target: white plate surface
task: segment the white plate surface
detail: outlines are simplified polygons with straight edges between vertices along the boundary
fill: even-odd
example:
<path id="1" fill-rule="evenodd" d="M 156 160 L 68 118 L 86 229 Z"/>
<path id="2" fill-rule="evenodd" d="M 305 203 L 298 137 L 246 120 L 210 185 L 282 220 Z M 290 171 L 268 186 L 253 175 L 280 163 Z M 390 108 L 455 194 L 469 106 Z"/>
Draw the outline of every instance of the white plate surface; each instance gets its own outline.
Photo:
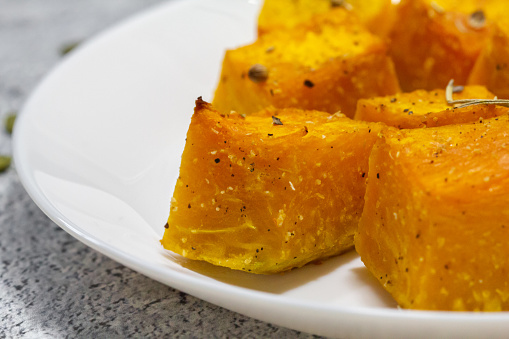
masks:
<path id="1" fill-rule="evenodd" d="M 60 64 L 40 85 L 26 104 L 17 122 L 14 133 L 14 158 L 19 175 L 27 191 L 42 210 L 56 223 L 79 240 L 128 267 L 163 283 L 229 309 L 272 323 L 307 332 L 334 337 L 352 338 L 437 337 L 505 337 L 509 331 L 509 314 L 503 313 L 493 314 L 401 311 L 364 267 L 356 254 L 352 252 L 317 265 L 309 265 L 282 275 L 258 276 L 182 259 L 163 250 L 159 243 L 167 217 L 172 190 L 178 174 L 180 158 L 195 100 L 199 95 L 210 101 L 217 82 L 224 50 L 252 41 L 255 37 L 256 18 L 260 7 L 259 0 L 182 0 L 169 2 L 126 21 L 80 47 Z"/>

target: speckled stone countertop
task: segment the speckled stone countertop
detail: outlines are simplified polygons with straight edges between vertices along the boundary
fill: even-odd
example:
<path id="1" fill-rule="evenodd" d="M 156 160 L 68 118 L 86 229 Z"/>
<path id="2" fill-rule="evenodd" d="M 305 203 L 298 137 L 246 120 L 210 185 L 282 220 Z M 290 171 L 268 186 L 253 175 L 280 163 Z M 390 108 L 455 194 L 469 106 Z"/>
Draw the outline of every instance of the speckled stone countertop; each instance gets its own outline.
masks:
<path id="1" fill-rule="evenodd" d="M 132 337 L 283 338 L 307 338 L 312 336 L 283 328 L 249 318 L 203 301 L 161 284 L 135 272 L 91 249 L 73 238 L 51 221 L 32 201 L 23 188 L 17 176 L 15 167 L 11 166 L 6 172 L 0 174 L 0 338 L 59 338 L 68 337 L 103 338 Z M 60 59 L 59 49 L 67 43 L 86 39 L 116 23 L 126 17 L 158 3 L 161 0 L 0 0 L 0 117 L 2 121 L 10 111 L 19 110 L 36 85 Z M 11 136 L 1 128 L 0 133 L 0 154 L 11 154 Z"/>

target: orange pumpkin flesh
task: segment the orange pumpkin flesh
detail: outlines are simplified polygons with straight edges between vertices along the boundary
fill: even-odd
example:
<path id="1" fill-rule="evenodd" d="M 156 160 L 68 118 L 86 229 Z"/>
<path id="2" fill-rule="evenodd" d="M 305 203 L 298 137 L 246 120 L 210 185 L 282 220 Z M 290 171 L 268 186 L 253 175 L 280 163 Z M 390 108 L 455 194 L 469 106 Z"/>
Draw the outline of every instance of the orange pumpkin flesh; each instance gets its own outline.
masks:
<path id="1" fill-rule="evenodd" d="M 466 1 L 448 0 L 402 0 L 398 7 L 396 18 L 397 23 L 391 33 L 390 53 L 393 58 L 402 90 L 407 92 L 419 89 L 432 90 L 436 88 L 445 88 L 450 79 L 454 79 L 456 84 L 462 85 L 466 84 L 468 76 L 489 34 L 489 24 L 474 26 L 470 24 L 470 14 L 483 7 L 476 7 L 473 0 Z"/>
<path id="2" fill-rule="evenodd" d="M 357 15 L 362 23 L 375 34 L 382 36 L 386 35 L 392 24 L 393 7 L 390 0 L 352 0 L 346 1 L 342 4 L 334 5 L 331 0 L 265 0 L 258 21 L 258 31 L 260 35 L 277 30 L 287 30 L 292 29 L 307 22 L 315 15 L 329 12 L 341 7 L 347 8 L 351 15 Z"/>
<path id="3" fill-rule="evenodd" d="M 358 120 L 382 122 L 390 126 L 401 128 L 407 128 L 434 127 L 455 124 L 473 122 L 477 121 L 481 118 L 489 118 L 509 113 L 509 109 L 501 106 L 487 105 L 479 105 L 460 108 L 454 108 L 446 103 L 445 90 L 439 89 L 432 91 L 418 90 L 407 93 L 400 93 L 390 96 L 361 99 L 358 101 L 355 119 Z M 464 99 L 492 99 L 496 97 L 483 86 L 465 86 L 462 90 L 454 94 L 453 99 L 457 100 Z"/>
<path id="4" fill-rule="evenodd" d="M 238 114 L 222 115 L 205 102 L 198 100 L 189 130 L 180 168 L 180 176 L 175 187 L 168 224 L 161 242 L 165 248 L 188 258 L 207 261 L 216 265 L 262 274 L 278 272 L 301 266 L 311 261 L 341 253 L 353 247 L 353 238 L 362 209 L 369 152 L 382 128 L 381 124 L 354 121 L 343 116 L 314 111 L 303 111 L 295 109 L 267 110 L 244 118 Z M 277 116 L 283 125 L 274 124 L 273 116 Z"/>
<path id="5" fill-rule="evenodd" d="M 220 80 L 213 101 L 214 107 L 221 112 L 228 113 L 233 110 L 248 114 L 256 112 L 270 106 L 281 108 L 293 107 L 311 110 L 317 110 L 333 113 L 340 111 L 348 116 L 353 117 L 358 98 L 395 94 L 399 88 L 392 61 L 387 55 L 387 45 L 382 39 L 373 35 L 346 10 L 339 8 L 320 16 L 315 16 L 306 25 L 297 27 L 291 30 L 277 30 L 263 35 L 253 44 L 236 49 L 227 51 L 224 58 Z M 266 71 L 263 77 L 253 79 L 249 75 L 253 65 L 262 65 Z"/>
<path id="6" fill-rule="evenodd" d="M 468 81 L 471 84 L 475 84 L 484 85 L 500 98 L 509 99 L 509 21 L 505 20 L 496 24 L 492 33 L 475 64 Z"/>
<path id="7" fill-rule="evenodd" d="M 414 309 L 469 311 L 492 311 L 509 310 L 509 256 L 507 245 L 509 238 L 509 144 L 509 119 L 507 115 L 471 124 L 408 130 L 387 130 L 373 148 L 369 164 L 370 168 L 364 208 L 356 238 L 356 248 L 366 266 L 386 290 L 390 292 L 401 307 Z"/>

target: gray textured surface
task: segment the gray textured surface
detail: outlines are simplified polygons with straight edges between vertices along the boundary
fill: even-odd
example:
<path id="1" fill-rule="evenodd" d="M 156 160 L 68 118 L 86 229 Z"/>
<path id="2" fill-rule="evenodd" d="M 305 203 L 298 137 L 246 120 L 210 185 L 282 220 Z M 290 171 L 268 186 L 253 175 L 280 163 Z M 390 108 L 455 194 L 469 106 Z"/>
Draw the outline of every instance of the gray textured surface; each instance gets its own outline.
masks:
<path id="1" fill-rule="evenodd" d="M 113 338 L 118 337 L 162 337 L 305 338 L 309 335 L 274 326 L 234 313 L 185 294 L 149 279 L 115 262 L 82 244 L 67 234 L 47 218 L 31 200 L 21 185 L 13 167 L 0 175 L 0 337 L 52 338 L 71 337 Z M 67 42 L 86 39 L 129 15 L 160 2 L 154 0 L 0 0 L 0 117 L 2 121 L 9 111 L 19 109 L 40 80 L 60 59 L 58 49 Z M 11 137 L 0 129 L 0 154 L 11 154 Z"/>

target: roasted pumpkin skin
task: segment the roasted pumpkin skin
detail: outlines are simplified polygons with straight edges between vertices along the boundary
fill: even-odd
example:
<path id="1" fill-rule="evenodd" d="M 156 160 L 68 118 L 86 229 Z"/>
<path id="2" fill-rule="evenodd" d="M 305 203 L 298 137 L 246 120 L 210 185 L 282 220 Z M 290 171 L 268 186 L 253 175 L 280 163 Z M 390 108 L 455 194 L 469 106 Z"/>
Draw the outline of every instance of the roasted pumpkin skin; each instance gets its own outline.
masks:
<path id="1" fill-rule="evenodd" d="M 331 0 L 265 0 L 258 21 L 258 31 L 260 35 L 273 31 L 294 29 L 295 27 L 306 23 L 315 15 L 330 12 L 335 10 L 339 7 L 347 8 L 351 15 L 355 15 L 359 17 L 361 23 L 367 27 L 372 32 L 380 36 L 386 36 L 393 22 L 391 19 L 394 15 L 394 7 L 389 0 L 354 0 L 344 1 L 344 4 L 335 6 Z"/>
<path id="2" fill-rule="evenodd" d="M 396 23 L 391 33 L 390 53 L 394 61 L 402 90 L 407 92 L 419 89 L 432 90 L 436 88 L 444 88 L 450 79 L 454 79 L 456 84 L 464 85 L 489 34 L 489 24 L 473 27 L 469 23 L 472 12 L 480 8 L 473 6 L 473 1 L 436 0 L 402 0 L 396 12 Z"/>
<path id="3" fill-rule="evenodd" d="M 358 99 L 393 94 L 400 91 L 392 60 L 387 56 L 387 45 L 384 40 L 372 34 L 365 28 L 346 10 L 339 8 L 330 13 L 314 17 L 304 26 L 289 30 L 279 30 L 260 36 L 255 43 L 226 52 L 222 66 L 222 72 L 213 102 L 214 106 L 221 112 L 228 113 L 232 110 L 250 114 L 271 106 L 282 108 L 290 107 L 334 113 L 340 111 L 349 117 L 353 117 Z M 249 70 L 256 65 L 262 65 L 266 71 L 263 80 L 254 82 Z"/>
<path id="4" fill-rule="evenodd" d="M 506 18 L 506 20 L 498 22 L 494 25 L 493 31 L 475 64 L 468 81 L 471 84 L 475 84 L 484 85 L 500 98 L 509 99 L 509 22 Z"/>
<path id="5" fill-rule="evenodd" d="M 478 105 L 458 108 L 448 105 L 445 96 L 445 90 L 441 89 L 431 91 L 417 90 L 412 92 L 400 93 L 390 96 L 361 99 L 358 101 L 355 119 L 360 120 L 378 122 L 382 122 L 390 126 L 409 129 L 409 128 L 434 127 L 455 124 L 473 122 L 477 121 L 481 118 L 485 119 L 509 113 L 509 109 L 505 107 L 490 105 Z M 482 86 L 465 86 L 462 90 L 452 96 L 454 100 L 469 99 L 493 99 L 495 95 Z"/>
<path id="6" fill-rule="evenodd" d="M 507 208 L 509 201 L 509 151 L 508 116 L 501 116 L 477 123 L 411 130 L 387 130 L 375 145 L 370 157 L 370 168 L 364 208 L 355 242 L 357 250 L 366 266 L 387 291 L 391 293 L 401 307 L 414 309 L 468 311 L 494 311 L 509 310 L 509 256 L 507 246 L 509 239 L 509 215 Z"/>
<path id="7" fill-rule="evenodd" d="M 269 109 L 245 118 L 238 114 L 222 115 L 205 102 L 198 100 L 188 133 L 180 170 L 171 205 L 171 210 L 162 243 L 165 248 L 191 259 L 203 260 L 213 264 L 254 273 L 267 274 L 289 270 L 314 260 L 336 255 L 352 248 L 354 235 L 362 209 L 369 153 L 383 125 L 375 123 L 356 122 L 341 115 L 333 115 L 323 112 L 289 109 L 283 110 Z M 281 124 L 271 116 L 279 117 Z"/>

